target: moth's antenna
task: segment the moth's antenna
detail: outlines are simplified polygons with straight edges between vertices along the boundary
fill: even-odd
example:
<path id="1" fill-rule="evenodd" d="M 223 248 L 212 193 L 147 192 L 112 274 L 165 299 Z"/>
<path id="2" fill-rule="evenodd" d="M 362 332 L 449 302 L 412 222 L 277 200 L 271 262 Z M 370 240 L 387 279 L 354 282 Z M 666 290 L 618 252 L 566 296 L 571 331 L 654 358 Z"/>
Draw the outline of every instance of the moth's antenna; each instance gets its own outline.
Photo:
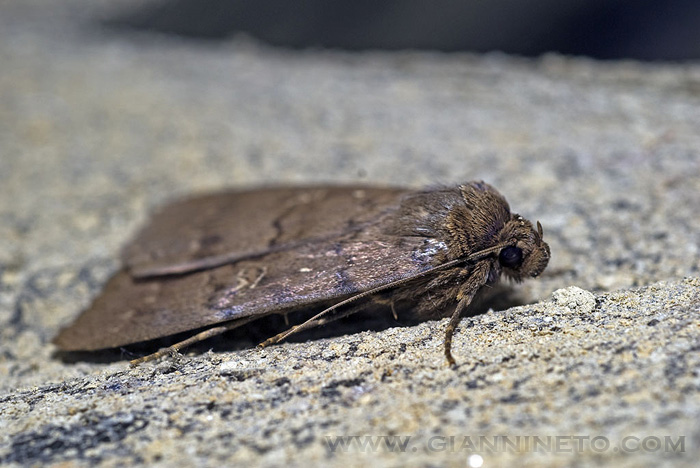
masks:
<path id="1" fill-rule="evenodd" d="M 317 325 L 320 318 L 337 309 L 344 306 L 380 292 L 398 287 L 412 281 L 452 267 L 490 255 L 495 252 L 499 251 L 509 244 L 499 244 L 490 248 L 474 253 L 468 256 L 449 261 L 439 265 L 410 276 L 396 280 L 378 287 L 362 292 L 329 307 L 309 319 L 308 320 L 262 342 L 257 346 L 262 348 L 277 343 L 291 335 L 313 327 Z"/>
<path id="2" fill-rule="evenodd" d="M 475 253 L 471 255 L 446 262 L 418 273 L 363 292 L 342 301 L 324 310 L 305 322 L 273 337 L 258 345 L 261 348 L 278 342 L 293 334 L 321 324 L 321 318 L 334 310 L 379 292 L 394 288 L 423 277 L 428 276 L 433 273 L 488 256 L 499 251 L 509 244 L 501 244 Z M 145 362 L 157 359 L 165 355 L 178 351 L 183 348 L 241 326 L 259 318 L 255 316 L 250 316 L 205 330 L 187 339 L 149 355 L 130 361 L 131 366 L 135 366 Z M 334 318 L 341 318 L 353 314 L 361 309 L 356 308 Z M 457 320 L 453 318 L 452 322 Z"/>
<path id="3" fill-rule="evenodd" d="M 251 316 L 231 321 L 222 325 L 205 330 L 182 341 L 176 343 L 168 347 L 160 349 L 156 352 L 130 361 L 130 366 L 134 367 L 142 363 L 154 360 L 166 355 L 175 353 L 183 348 L 234 329 L 260 318 L 256 316 Z"/>

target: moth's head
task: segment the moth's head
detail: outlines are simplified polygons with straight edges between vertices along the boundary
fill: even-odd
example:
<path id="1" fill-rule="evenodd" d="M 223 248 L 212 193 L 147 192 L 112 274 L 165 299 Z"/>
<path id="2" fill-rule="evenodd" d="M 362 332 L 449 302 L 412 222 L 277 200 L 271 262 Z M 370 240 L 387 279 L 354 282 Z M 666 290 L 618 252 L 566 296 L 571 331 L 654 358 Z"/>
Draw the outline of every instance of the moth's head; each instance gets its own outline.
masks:
<path id="1" fill-rule="evenodd" d="M 518 282 L 529 277 L 537 277 L 547 266 L 550 256 L 550 249 L 547 243 L 542 240 L 543 232 L 541 224 L 537 221 L 537 229 L 530 222 L 519 215 L 513 214 L 510 221 L 506 223 L 499 236 L 500 243 L 507 245 L 496 254 L 504 275 Z"/>

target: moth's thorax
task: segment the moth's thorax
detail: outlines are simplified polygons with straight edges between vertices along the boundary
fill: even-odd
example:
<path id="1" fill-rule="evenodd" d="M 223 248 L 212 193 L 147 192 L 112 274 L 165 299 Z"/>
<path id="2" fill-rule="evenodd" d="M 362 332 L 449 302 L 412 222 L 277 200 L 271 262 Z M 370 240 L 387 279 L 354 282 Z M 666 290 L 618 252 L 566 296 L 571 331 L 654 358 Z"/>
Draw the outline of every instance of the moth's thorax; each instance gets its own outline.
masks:
<path id="1" fill-rule="evenodd" d="M 431 239 L 434 244 L 443 246 L 441 261 L 459 258 L 492 245 L 498 238 L 499 232 L 511 217 L 508 205 L 504 198 L 492 187 L 482 182 L 474 182 L 466 185 L 412 193 L 404 199 L 392 217 L 391 222 L 387 224 L 387 231 L 393 235 Z"/>
<path id="2" fill-rule="evenodd" d="M 444 229 L 449 250 L 450 259 L 468 256 L 476 252 L 490 248 L 497 244 L 501 237 L 501 233 L 505 225 L 511 218 L 510 209 L 505 199 L 491 186 L 482 182 L 478 182 L 460 186 L 456 190 L 457 201 L 450 208 L 445 218 Z"/>

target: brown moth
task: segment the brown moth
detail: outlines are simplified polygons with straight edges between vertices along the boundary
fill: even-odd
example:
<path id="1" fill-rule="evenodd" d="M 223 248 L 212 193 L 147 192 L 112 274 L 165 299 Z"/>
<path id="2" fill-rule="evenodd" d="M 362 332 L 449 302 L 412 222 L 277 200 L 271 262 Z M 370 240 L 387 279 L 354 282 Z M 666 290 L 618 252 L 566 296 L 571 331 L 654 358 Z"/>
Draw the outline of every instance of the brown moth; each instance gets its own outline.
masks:
<path id="1" fill-rule="evenodd" d="M 322 311 L 309 320 L 265 341 L 261 346 L 277 343 L 293 333 L 349 315 L 376 299 L 421 320 L 451 317 L 444 340 L 446 360 L 452 365 L 451 340 L 461 314 L 482 286 L 497 282 L 502 274 L 516 281 L 540 275 L 550 259 L 550 247 L 542 240 L 542 229 L 512 212 L 503 196 L 485 182 L 472 182 L 458 186 L 415 191 L 403 189 L 360 187 L 323 187 L 271 188 L 214 194 L 173 203 L 163 208 L 123 251 L 123 269 L 114 275 L 88 309 L 53 339 L 60 350 L 75 351 L 117 347 L 211 326 L 199 334 L 149 356 L 132 361 L 132 365 L 149 360 L 268 315 L 312 308 Z"/>

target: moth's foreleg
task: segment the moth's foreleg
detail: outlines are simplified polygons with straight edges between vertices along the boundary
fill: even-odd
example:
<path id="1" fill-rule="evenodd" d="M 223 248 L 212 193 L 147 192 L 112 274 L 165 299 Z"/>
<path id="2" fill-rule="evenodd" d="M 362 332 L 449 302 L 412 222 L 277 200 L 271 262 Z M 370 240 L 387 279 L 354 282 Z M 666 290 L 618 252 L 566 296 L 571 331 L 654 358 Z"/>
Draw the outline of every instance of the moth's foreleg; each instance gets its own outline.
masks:
<path id="1" fill-rule="evenodd" d="M 449 365 L 454 366 L 456 362 L 451 352 L 452 340 L 455 330 L 461 318 L 461 314 L 469 305 L 472 301 L 478 290 L 487 282 L 489 274 L 489 264 L 486 262 L 481 262 L 476 265 L 466 281 L 460 290 L 457 297 L 458 303 L 453 313 L 447 326 L 444 340 L 445 352 L 445 356 Z"/>

